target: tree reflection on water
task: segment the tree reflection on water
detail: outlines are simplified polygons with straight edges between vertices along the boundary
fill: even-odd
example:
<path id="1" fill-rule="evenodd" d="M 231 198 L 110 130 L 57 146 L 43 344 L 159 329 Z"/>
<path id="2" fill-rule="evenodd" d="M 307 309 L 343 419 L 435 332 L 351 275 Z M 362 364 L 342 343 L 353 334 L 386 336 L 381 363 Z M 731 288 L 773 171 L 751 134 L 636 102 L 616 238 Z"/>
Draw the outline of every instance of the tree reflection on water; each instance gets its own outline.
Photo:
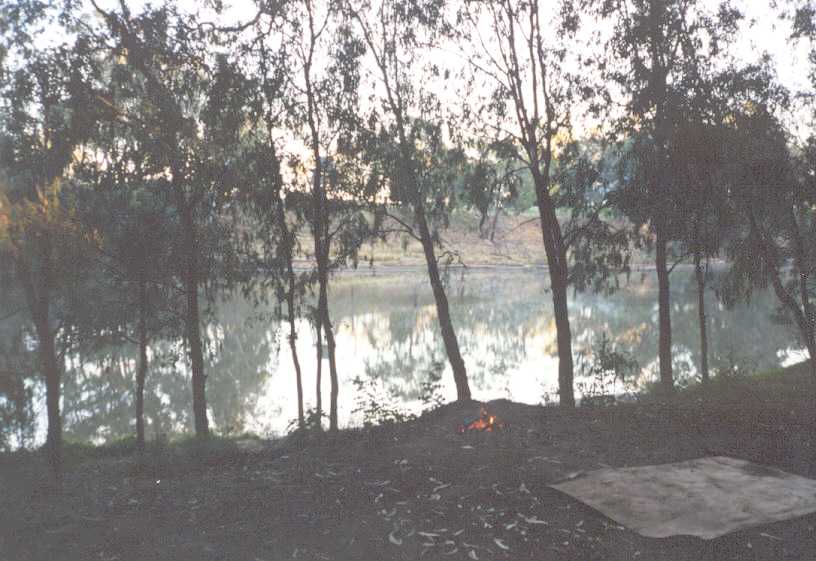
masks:
<path id="1" fill-rule="evenodd" d="M 333 281 L 332 315 L 336 320 L 341 426 L 362 422 L 352 413 L 355 403 L 353 379 L 358 376 L 391 395 L 406 411 L 420 412 L 422 392 L 445 357 L 429 287 L 421 273 L 341 274 Z M 544 272 L 503 270 L 450 276 L 451 309 L 476 400 L 503 398 L 538 404 L 557 386 L 556 335 Z M 271 306 L 256 307 L 239 294 L 217 303 L 207 326 L 209 416 L 217 431 L 224 433 L 250 432 L 281 433 L 297 415 L 294 374 L 285 336 Z M 130 435 L 134 429 L 132 400 L 136 357 L 134 348 L 102 346 L 90 354 L 71 358 L 64 380 L 64 417 L 69 439 L 100 442 Z M 639 383 L 656 378 L 657 354 L 657 324 L 656 283 L 652 273 L 636 273 L 613 295 L 577 293 L 570 303 L 576 353 L 587 352 L 605 333 L 617 350 L 630 354 L 640 367 Z M 759 370 L 779 366 L 787 352 L 799 348 L 793 331 L 774 320 L 775 303 L 770 294 L 756 294 L 751 302 L 726 311 L 710 293 L 709 298 L 710 363 L 713 371 L 736 365 Z M 151 346 L 145 405 L 148 438 L 191 430 L 191 399 L 182 341 L 163 340 Z M 691 272 L 680 268 L 672 275 L 674 354 L 677 371 L 687 382 L 696 378 L 699 349 L 695 286 Z M 30 384 L 21 388 L 0 387 L 0 416 L 33 406 L 35 415 L 20 414 L 18 423 L 4 423 L 0 445 L 30 440 L 32 419 L 42 426 L 42 406 Z M 306 390 L 306 408 L 314 405 L 314 333 L 306 320 L 300 320 L 298 342 Z M 443 370 L 439 390 L 445 399 L 454 399 L 455 391 L 449 371 Z M 30 359 L 18 344 L 18 363 L 32 369 Z M 16 349 L 8 344 L 1 349 L 8 364 Z M 17 325 L 18 339 L 4 337 L 4 341 L 21 341 L 24 326 Z M 22 409 L 14 400 L 28 402 Z"/>

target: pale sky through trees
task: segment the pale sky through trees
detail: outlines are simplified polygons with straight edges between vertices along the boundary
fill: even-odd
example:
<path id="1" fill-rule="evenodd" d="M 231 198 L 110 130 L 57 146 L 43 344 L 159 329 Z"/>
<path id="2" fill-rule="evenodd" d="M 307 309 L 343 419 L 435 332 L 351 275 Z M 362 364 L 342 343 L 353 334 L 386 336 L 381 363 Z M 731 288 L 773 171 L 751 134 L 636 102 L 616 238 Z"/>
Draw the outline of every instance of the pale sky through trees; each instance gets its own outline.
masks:
<path id="1" fill-rule="evenodd" d="M 790 40 L 791 28 L 789 22 L 779 20 L 779 11 L 771 7 L 771 2 L 760 0 L 742 0 L 733 3 L 746 15 L 734 49 L 745 62 L 757 60 L 765 51 L 772 57 L 780 79 L 784 85 L 795 91 L 804 89 L 808 86 L 807 65 L 807 46 L 803 43 L 795 44 Z M 226 8 L 220 18 L 225 23 L 250 19 L 255 13 L 254 3 L 250 0 L 234 0 L 225 4 Z M 179 0 L 178 5 L 188 12 L 200 11 L 202 3 L 195 0 Z M 118 8 L 119 3 L 115 0 L 102 0 L 99 5 L 108 8 Z M 131 1 L 127 3 L 131 9 L 136 9 L 148 3 L 141 0 Z M 49 41 L 58 41 L 63 38 L 62 31 L 54 32 L 58 35 L 48 36 Z M 720 2 L 717 0 L 710 0 L 706 2 L 715 8 Z"/>
<path id="2" fill-rule="evenodd" d="M 770 2 L 759 0 L 736 0 L 731 3 L 744 13 L 744 17 L 737 39 L 727 47 L 738 62 L 749 63 L 759 61 L 766 52 L 770 57 L 780 82 L 794 94 L 808 91 L 810 87 L 808 55 L 809 45 L 806 41 L 795 42 L 790 39 L 791 27 L 790 21 L 780 19 L 781 9 L 772 7 Z M 468 49 L 477 49 L 475 42 L 471 46 L 466 43 L 434 49 L 428 56 L 441 67 L 451 69 L 453 73 L 466 67 Z M 251 0 L 235 0 L 224 3 L 225 7 L 221 15 L 212 14 L 209 20 L 227 25 L 250 20 L 256 13 L 255 3 Z M 446 109 L 456 113 L 463 90 L 462 82 L 432 84 L 425 75 L 416 81 L 425 87 L 433 89 Z M 804 139 L 813 126 L 807 110 L 801 108 L 788 114 L 787 118 L 790 129 L 798 138 Z M 574 131 L 580 136 L 595 127 L 595 123 L 587 122 L 586 111 L 576 107 L 572 115 Z M 183 12 L 206 14 L 209 8 L 202 8 L 204 3 L 193 0 L 178 0 L 177 4 Z M 44 32 L 42 38 L 47 45 L 65 40 L 64 31 L 57 28 Z M 599 45 L 585 39 L 578 39 L 571 44 L 586 50 L 578 54 L 585 57 L 590 55 Z M 366 87 L 378 83 L 374 65 L 369 61 L 363 60 L 363 68 L 368 74 Z M 117 12 L 120 8 L 119 0 L 100 0 L 100 6 Z M 291 153 L 303 152 L 296 140 L 285 140 L 286 149 Z M 588 38 L 594 30 L 592 22 L 584 21 L 581 36 Z M 141 0 L 130 0 L 127 4 L 132 11 L 137 11 L 148 3 Z M 721 2 L 717 0 L 706 0 L 709 10 L 715 11 Z M 87 2 L 88 17 L 95 17 L 92 6 Z M 490 32 L 486 30 L 484 37 L 490 39 Z M 366 96 L 361 96 L 364 105 Z M 551 2 L 554 7 L 558 2 Z"/>

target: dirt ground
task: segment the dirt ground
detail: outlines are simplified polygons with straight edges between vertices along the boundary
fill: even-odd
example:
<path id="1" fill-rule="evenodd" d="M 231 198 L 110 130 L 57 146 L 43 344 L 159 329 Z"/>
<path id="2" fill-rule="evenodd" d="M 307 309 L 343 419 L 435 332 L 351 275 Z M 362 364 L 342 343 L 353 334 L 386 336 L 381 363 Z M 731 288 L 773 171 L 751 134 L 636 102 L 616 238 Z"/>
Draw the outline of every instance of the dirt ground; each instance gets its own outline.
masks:
<path id="1" fill-rule="evenodd" d="M 816 560 L 816 515 L 750 529 L 708 541 L 687 537 L 652 539 L 640 537 L 547 485 L 578 471 L 676 461 L 710 455 L 730 455 L 816 478 L 816 454 L 809 401 L 779 403 L 759 400 L 756 404 L 689 401 L 679 405 L 631 404 L 569 411 L 496 401 L 487 406 L 509 426 L 504 431 L 461 435 L 454 430 L 464 417 L 477 413 L 479 404 L 449 405 L 402 425 L 345 431 L 336 436 L 290 438 L 281 442 L 247 442 L 234 449 L 154 450 L 145 454 L 104 457 L 69 464 L 61 488 L 48 481 L 41 459 L 33 455 L 0 458 L 0 559 L 5 561 L 178 560 L 200 561 L 355 560 L 717 560 Z"/>

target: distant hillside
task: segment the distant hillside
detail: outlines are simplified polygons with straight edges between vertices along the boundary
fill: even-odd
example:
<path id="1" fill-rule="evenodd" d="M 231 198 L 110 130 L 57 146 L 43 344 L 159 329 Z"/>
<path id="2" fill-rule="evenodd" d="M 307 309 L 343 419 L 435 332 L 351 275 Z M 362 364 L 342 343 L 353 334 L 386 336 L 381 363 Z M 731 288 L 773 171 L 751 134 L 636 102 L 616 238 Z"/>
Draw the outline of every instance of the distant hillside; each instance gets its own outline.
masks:
<path id="1" fill-rule="evenodd" d="M 477 214 L 466 212 L 457 212 L 451 219 L 449 227 L 440 231 L 444 249 L 436 249 L 441 264 L 449 258 L 452 264 L 462 263 L 469 266 L 546 266 L 546 258 L 537 213 L 532 209 L 520 214 L 501 214 L 497 222 L 493 240 L 481 238 L 479 234 L 479 220 Z M 391 234 L 386 242 L 367 243 L 361 248 L 358 266 L 365 266 L 373 259 L 374 266 L 425 266 L 424 257 L 420 243 L 407 234 Z M 311 238 L 305 237 L 301 239 L 301 258 L 310 259 L 312 246 Z M 638 252 L 632 258 L 632 263 L 651 263 L 651 258 Z"/>
<path id="2" fill-rule="evenodd" d="M 483 265 L 546 265 L 546 257 L 536 215 L 517 216 L 501 215 L 496 225 L 496 231 L 493 241 L 480 238 L 477 217 L 471 214 L 458 213 L 452 218 L 449 228 L 440 231 L 444 249 L 437 252 L 441 262 L 445 262 L 444 251 L 448 251 L 454 263 L 460 260 L 468 266 Z M 373 255 L 375 264 L 421 265 L 425 262 L 420 242 L 407 235 L 392 235 L 387 243 L 368 244 L 361 250 L 360 261 L 369 261 Z"/>

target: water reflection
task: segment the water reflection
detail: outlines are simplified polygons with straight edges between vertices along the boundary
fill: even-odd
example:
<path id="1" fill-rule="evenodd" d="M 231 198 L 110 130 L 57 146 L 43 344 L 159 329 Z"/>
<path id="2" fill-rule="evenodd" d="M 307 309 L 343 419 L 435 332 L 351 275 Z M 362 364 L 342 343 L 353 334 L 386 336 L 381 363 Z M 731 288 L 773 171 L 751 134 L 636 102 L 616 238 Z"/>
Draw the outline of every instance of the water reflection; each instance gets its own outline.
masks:
<path id="1" fill-rule="evenodd" d="M 356 402 L 352 380 L 359 375 L 384 393 L 392 393 L 406 410 L 419 411 L 422 386 L 439 363 L 444 363 L 444 352 L 436 321 L 432 295 L 422 273 L 343 274 L 334 279 L 330 305 L 335 324 L 340 385 L 340 424 L 358 424 L 362 419 L 352 414 Z M 546 394 L 554 392 L 557 384 L 556 335 L 545 271 L 473 272 L 463 278 L 458 274 L 451 276 L 449 291 L 454 322 L 476 399 L 508 398 L 526 403 L 540 403 Z M 238 294 L 218 304 L 208 327 L 208 397 L 211 419 L 217 431 L 231 433 L 247 430 L 266 434 L 283 432 L 297 414 L 294 373 L 285 331 L 270 306 L 256 307 Z M 75 357 L 65 378 L 65 428 L 71 438 L 101 441 L 133 432 L 132 406 L 135 353 L 130 348 L 98 349 L 93 356 Z M 639 362 L 642 381 L 655 377 L 657 362 L 657 317 L 656 284 L 653 273 L 636 273 L 615 295 L 575 294 L 569 303 L 576 354 L 587 349 L 604 334 Z M 776 366 L 798 345 L 792 330 L 773 323 L 774 300 L 768 292 L 733 310 L 725 310 L 708 295 L 711 370 L 731 365 L 736 361 L 759 370 Z M 145 406 L 148 437 L 191 429 L 190 383 L 181 342 L 164 340 L 150 347 L 152 366 L 147 381 Z M 679 269 L 672 275 L 674 356 L 679 377 L 695 377 L 699 354 L 695 284 L 691 272 Z M 307 407 L 314 406 L 315 380 L 314 334 L 307 321 L 301 319 L 297 344 L 303 372 Z M 456 396 L 448 367 L 442 372 L 442 394 L 448 400 Z M 324 403 L 328 401 L 328 382 L 325 378 Z"/>

